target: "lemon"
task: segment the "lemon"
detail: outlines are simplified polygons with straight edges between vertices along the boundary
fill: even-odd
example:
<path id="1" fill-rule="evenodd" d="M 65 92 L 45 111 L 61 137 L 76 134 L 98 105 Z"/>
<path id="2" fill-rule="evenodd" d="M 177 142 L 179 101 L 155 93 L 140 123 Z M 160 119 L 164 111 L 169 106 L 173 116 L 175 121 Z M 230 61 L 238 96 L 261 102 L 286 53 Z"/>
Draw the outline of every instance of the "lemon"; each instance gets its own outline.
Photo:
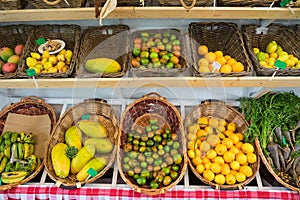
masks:
<path id="1" fill-rule="evenodd" d="M 203 164 L 198 164 L 196 167 L 196 171 L 200 174 L 202 174 L 204 172 L 205 168 Z"/>
<path id="2" fill-rule="evenodd" d="M 241 172 L 237 172 L 235 175 L 236 181 L 240 182 L 240 183 L 245 181 L 246 180 L 246 176 L 242 173 Z"/>
<path id="3" fill-rule="evenodd" d="M 233 144 L 237 144 L 239 142 L 239 138 L 236 134 L 232 134 L 228 136 L 229 138 L 233 143 Z"/>
<path id="4" fill-rule="evenodd" d="M 198 119 L 198 123 L 200 127 L 204 127 L 208 125 L 208 118 L 206 117 L 201 117 Z"/>
<path id="5" fill-rule="evenodd" d="M 193 158 L 192 161 L 193 165 L 196 166 L 197 166 L 197 165 L 202 163 L 202 159 L 199 157 L 195 158 Z"/>
<path id="6" fill-rule="evenodd" d="M 226 179 L 226 183 L 229 185 L 232 185 L 236 183 L 236 179 L 234 175 L 230 174 L 227 174 L 225 178 Z"/>
<path id="7" fill-rule="evenodd" d="M 247 156 L 247 159 L 248 163 L 255 163 L 257 161 L 257 157 L 256 154 L 252 153 L 249 153 L 245 156 Z"/>
<path id="8" fill-rule="evenodd" d="M 188 149 L 193 150 L 196 148 L 197 148 L 197 144 L 195 140 L 191 140 L 193 141 L 189 141 L 188 144 Z"/>
<path id="9" fill-rule="evenodd" d="M 216 151 L 218 155 L 222 155 L 227 151 L 227 147 L 223 144 L 217 144 L 215 147 L 215 151 Z"/>
<path id="10" fill-rule="evenodd" d="M 217 174 L 214 179 L 215 183 L 219 184 L 220 185 L 226 184 L 225 183 L 226 179 L 224 175 L 222 174 Z"/>
<path id="11" fill-rule="evenodd" d="M 240 166 L 240 163 L 238 161 L 234 161 L 230 163 L 230 166 L 232 170 L 239 170 Z"/>
<path id="12" fill-rule="evenodd" d="M 235 176 L 238 172 L 235 170 L 230 170 L 230 174 L 234 175 Z"/>
<path id="13" fill-rule="evenodd" d="M 204 178 L 209 181 L 213 181 L 215 176 L 215 175 L 212 171 L 207 169 L 208 170 L 204 170 L 203 175 Z"/>
<path id="14" fill-rule="evenodd" d="M 253 175 L 253 171 L 251 167 L 249 166 L 241 166 L 239 170 L 241 173 L 245 174 L 246 177 L 251 177 Z"/>
<path id="15" fill-rule="evenodd" d="M 226 175 L 230 173 L 230 166 L 226 163 L 224 164 L 222 164 L 221 167 L 221 172 L 220 173 L 224 175 Z"/>
<path id="16" fill-rule="evenodd" d="M 198 61 L 198 66 L 201 67 L 208 67 L 209 63 L 207 59 L 205 58 L 200 58 Z"/>
<path id="17" fill-rule="evenodd" d="M 220 156 L 218 156 L 212 160 L 214 161 L 212 162 L 217 163 L 224 164 L 225 163 L 224 159 Z"/>
<path id="18" fill-rule="evenodd" d="M 233 161 L 234 161 L 235 157 L 235 156 L 232 152 L 228 151 L 224 153 L 223 158 L 225 162 L 230 163 Z"/>
<path id="19" fill-rule="evenodd" d="M 229 151 L 233 153 L 235 155 L 239 153 L 240 151 L 236 146 L 232 146 Z"/>
<path id="20" fill-rule="evenodd" d="M 243 165 L 247 163 L 247 157 L 244 153 L 238 152 L 240 153 L 236 154 L 235 158 L 237 162 L 239 162 L 240 165 Z"/>
<path id="21" fill-rule="evenodd" d="M 218 57 L 223 57 L 223 52 L 219 50 L 214 52 L 217 58 Z"/>
<path id="22" fill-rule="evenodd" d="M 233 131 L 231 132 L 235 132 L 236 128 L 236 127 L 235 123 L 231 122 L 227 125 L 227 129 Z"/>
<path id="23" fill-rule="evenodd" d="M 221 164 L 219 163 L 211 163 L 210 168 L 210 170 L 216 174 L 220 173 L 221 171 Z"/>
<path id="24" fill-rule="evenodd" d="M 210 159 L 208 159 L 205 155 L 202 159 L 202 162 L 203 164 L 210 163 Z"/>
<path id="25" fill-rule="evenodd" d="M 223 73 L 231 73 L 232 71 L 232 69 L 230 65 L 226 64 L 224 65 L 222 65 L 220 69 L 220 72 Z"/>
<path id="26" fill-rule="evenodd" d="M 220 139 L 224 139 L 226 136 L 222 133 L 220 133 L 219 136 Z"/>
<path id="27" fill-rule="evenodd" d="M 217 155 L 216 151 L 212 149 L 208 151 L 206 155 L 208 157 L 206 158 L 213 159 L 217 156 Z"/>
<path id="28" fill-rule="evenodd" d="M 222 144 L 226 146 L 226 148 L 230 149 L 233 145 L 233 144 L 232 140 L 228 138 L 224 138 L 222 141 Z"/>
<path id="29" fill-rule="evenodd" d="M 247 154 L 248 153 L 253 153 L 254 152 L 254 148 L 252 144 L 248 143 L 244 143 L 242 146 L 242 151 Z"/>
<path id="30" fill-rule="evenodd" d="M 233 134 L 234 134 L 233 131 L 229 130 L 225 130 L 224 134 L 228 137 Z"/>

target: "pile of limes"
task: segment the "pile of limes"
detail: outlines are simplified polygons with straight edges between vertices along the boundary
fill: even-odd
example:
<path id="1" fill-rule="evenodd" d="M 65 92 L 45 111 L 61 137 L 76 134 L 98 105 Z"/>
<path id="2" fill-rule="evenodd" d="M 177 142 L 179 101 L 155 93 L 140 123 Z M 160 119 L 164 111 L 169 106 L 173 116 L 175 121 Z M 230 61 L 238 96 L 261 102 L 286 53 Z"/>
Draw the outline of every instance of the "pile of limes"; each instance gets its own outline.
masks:
<path id="1" fill-rule="evenodd" d="M 189 126 L 188 127 L 188 132 L 187 136 L 188 142 L 188 155 L 196 171 L 205 179 L 220 185 L 226 184 L 231 185 L 243 182 L 249 177 L 253 176 L 253 171 L 249 164 L 255 163 L 257 160 L 254 147 L 252 144 L 243 142 L 244 138 L 242 133 L 238 133 L 236 129 L 236 124 L 232 122 L 228 122 L 225 120 L 212 117 L 200 117 L 197 122 Z"/>

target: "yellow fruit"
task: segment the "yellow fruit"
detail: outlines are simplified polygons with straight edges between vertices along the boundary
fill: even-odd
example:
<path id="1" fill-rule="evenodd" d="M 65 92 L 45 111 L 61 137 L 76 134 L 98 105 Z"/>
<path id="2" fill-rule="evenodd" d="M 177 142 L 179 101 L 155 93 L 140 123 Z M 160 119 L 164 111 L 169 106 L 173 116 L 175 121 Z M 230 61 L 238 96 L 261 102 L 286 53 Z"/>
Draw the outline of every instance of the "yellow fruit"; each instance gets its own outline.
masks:
<path id="1" fill-rule="evenodd" d="M 48 61 L 52 63 L 54 65 L 56 65 L 58 61 L 57 57 L 54 55 L 50 55 L 50 58 L 49 56 Z"/>
<path id="2" fill-rule="evenodd" d="M 226 147 L 226 148 L 230 149 L 233 145 L 232 139 L 231 141 L 229 138 L 224 138 L 222 141 L 222 145 L 223 143 Z"/>
<path id="3" fill-rule="evenodd" d="M 93 58 L 95 59 L 91 59 L 87 60 L 84 66 L 87 71 L 91 73 L 116 73 L 121 71 L 122 69 L 121 65 L 115 60 L 108 58 Z M 68 59 L 65 54 L 66 59 L 68 60 Z"/>
<path id="4" fill-rule="evenodd" d="M 236 133 L 237 137 L 238 135 L 239 141 L 243 141 L 244 137 L 245 136 L 241 133 Z"/>
<path id="5" fill-rule="evenodd" d="M 247 162 L 250 163 L 255 163 L 257 161 L 257 157 L 256 154 L 252 153 L 247 153 L 246 157 L 247 155 Z"/>
<path id="6" fill-rule="evenodd" d="M 211 126 L 207 126 L 203 129 L 208 133 L 206 134 L 212 134 L 214 130 L 213 129 Z"/>
<path id="7" fill-rule="evenodd" d="M 213 181 L 215 176 L 214 173 L 210 170 L 204 170 L 203 175 L 204 178 L 209 181 Z"/>
<path id="8" fill-rule="evenodd" d="M 220 72 L 223 73 L 231 73 L 232 71 L 232 69 L 230 65 L 226 64 L 224 65 L 222 65 L 220 69 Z"/>
<path id="9" fill-rule="evenodd" d="M 201 129 L 199 129 L 196 134 L 198 138 L 199 137 L 204 137 L 208 134 L 207 133 L 205 130 Z"/>
<path id="10" fill-rule="evenodd" d="M 221 133 L 218 135 L 220 139 L 224 139 L 226 136 L 222 133 Z"/>
<path id="11" fill-rule="evenodd" d="M 226 64 L 230 65 L 231 66 L 237 62 L 236 59 L 232 58 L 231 58 L 227 60 Z"/>
<path id="12" fill-rule="evenodd" d="M 260 51 L 259 48 L 253 48 L 254 55 L 255 55 Z"/>
<path id="13" fill-rule="evenodd" d="M 217 127 L 219 123 L 219 120 L 216 118 L 213 117 L 209 119 L 209 125 L 213 127 Z"/>
<path id="14" fill-rule="evenodd" d="M 221 51 L 216 51 L 214 52 L 217 58 L 219 57 L 223 57 L 223 52 Z"/>
<path id="15" fill-rule="evenodd" d="M 217 163 L 224 164 L 225 163 L 223 157 L 219 156 L 218 156 L 212 160 L 214 161 L 212 162 Z"/>
<path id="16" fill-rule="evenodd" d="M 277 49 L 278 45 L 277 45 L 276 41 L 273 41 L 269 43 L 266 48 L 266 52 L 270 54 L 270 53 L 274 53 Z"/>
<path id="17" fill-rule="evenodd" d="M 193 150 L 188 150 L 188 154 L 189 158 L 193 159 L 194 158 L 196 157 L 196 152 Z"/>
<path id="18" fill-rule="evenodd" d="M 191 133 L 196 134 L 197 132 L 200 128 L 198 124 L 192 124 L 194 125 L 190 125 L 188 128 L 188 132 Z"/>
<path id="19" fill-rule="evenodd" d="M 224 57 L 217 57 L 216 59 L 216 63 L 217 62 L 222 65 L 225 65 L 227 61 Z"/>
<path id="20" fill-rule="evenodd" d="M 205 153 L 209 151 L 211 148 L 210 144 L 206 141 L 203 141 L 200 146 L 200 150 L 201 152 L 205 152 Z"/>
<path id="21" fill-rule="evenodd" d="M 211 163 L 210 168 L 210 170 L 216 174 L 220 173 L 221 171 L 221 164 L 219 163 Z"/>
<path id="22" fill-rule="evenodd" d="M 220 119 L 219 122 L 219 126 L 225 127 L 227 123 L 225 119 Z"/>
<path id="23" fill-rule="evenodd" d="M 70 160 L 65 154 L 66 149 L 68 148 L 66 144 L 62 143 L 57 143 L 52 149 L 51 151 L 51 155 L 52 165 L 56 175 L 61 178 L 65 178 L 69 175 L 70 167 Z"/>
<path id="24" fill-rule="evenodd" d="M 246 177 L 251 177 L 253 175 L 253 171 L 251 167 L 249 166 L 241 166 L 239 170 L 239 172 L 243 173 L 243 175 L 244 173 Z"/>
<path id="25" fill-rule="evenodd" d="M 240 72 L 244 71 L 244 66 L 241 62 L 237 62 L 235 63 L 231 66 L 232 68 L 232 72 Z"/>
<path id="26" fill-rule="evenodd" d="M 226 163 L 224 164 L 222 164 L 221 167 L 221 174 L 226 175 L 230 173 L 230 166 Z"/>
<path id="27" fill-rule="evenodd" d="M 198 120 L 198 125 L 199 123 L 200 127 L 204 127 L 208 125 L 208 121 L 209 121 L 207 117 L 200 117 Z"/>
<path id="28" fill-rule="evenodd" d="M 240 168 L 240 163 L 238 161 L 234 161 L 230 163 L 230 168 L 233 170 L 239 170 Z"/>
<path id="29" fill-rule="evenodd" d="M 223 157 L 225 162 L 230 163 L 233 161 L 234 161 L 235 157 L 235 156 L 232 152 L 228 151 L 224 153 Z"/>
<path id="30" fill-rule="evenodd" d="M 232 134 L 228 136 L 229 138 L 233 143 L 233 144 L 237 144 L 239 142 L 239 138 L 236 134 Z"/>
<path id="31" fill-rule="evenodd" d="M 87 163 L 78 173 L 76 176 L 76 179 L 79 181 L 84 181 L 89 176 L 88 171 L 89 169 L 93 169 L 97 172 L 101 171 L 107 164 L 107 160 L 103 157 L 97 157 L 99 158 L 94 158 Z"/>
<path id="32" fill-rule="evenodd" d="M 227 151 L 227 147 L 223 144 L 217 144 L 215 147 L 215 151 L 216 151 L 218 155 L 222 155 Z"/>
<path id="33" fill-rule="evenodd" d="M 229 185 L 232 185 L 236 183 L 236 179 L 234 175 L 230 174 L 227 174 L 225 178 L 226 179 L 226 183 Z"/>
<path id="34" fill-rule="evenodd" d="M 82 132 L 88 136 L 93 137 L 99 138 L 103 137 L 107 137 L 108 133 L 106 128 L 101 124 L 97 121 L 85 120 L 80 120 L 77 124 L 79 128 Z"/>
<path id="35" fill-rule="evenodd" d="M 235 175 L 236 181 L 240 182 L 240 183 L 245 181 L 246 180 L 246 176 L 242 173 L 241 172 L 237 172 Z"/>
<path id="36" fill-rule="evenodd" d="M 238 172 L 235 170 L 230 170 L 230 174 L 234 175 L 235 176 Z"/>
<path id="37" fill-rule="evenodd" d="M 204 164 L 205 169 L 208 169 L 209 170 L 212 163 L 210 162 Z"/>
<path id="38" fill-rule="evenodd" d="M 231 56 L 227 55 L 226 55 L 223 57 L 227 60 L 231 59 Z"/>
<path id="39" fill-rule="evenodd" d="M 72 174 L 77 174 L 93 157 L 94 159 L 95 151 L 96 150 L 94 145 L 89 144 L 81 148 L 76 155 L 71 161 L 71 165 L 70 169 Z"/>
<path id="40" fill-rule="evenodd" d="M 198 48 L 198 54 L 200 55 L 204 55 L 208 53 L 208 47 L 205 45 L 200 45 Z"/>
<path id="41" fill-rule="evenodd" d="M 58 71 L 59 70 L 55 67 L 50 67 L 48 70 L 49 73 L 57 73 Z"/>
<path id="42" fill-rule="evenodd" d="M 65 135 L 65 141 L 66 143 L 69 147 L 74 146 L 79 150 L 82 146 L 82 134 L 80 130 L 76 126 L 72 126 L 66 130 Z"/>
<path id="43" fill-rule="evenodd" d="M 279 55 L 275 52 L 271 53 L 269 55 L 270 58 L 275 58 L 275 60 L 278 56 Z"/>
<path id="44" fill-rule="evenodd" d="M 214 179 L 214 180 L 217 184 L 221 185 L 225 184 L 226 179 L 224 175 L 220 174 L 217 174 Z"/>
<path id="45" fill-rule="evenodd" d="M 198 147 L 196 141 L 194 140 L 190 141 L 188 143 L 188 149 L 193 150 Z"/>
<path id="46" fill-rule="evenodd" d="M 203 164 L 198 164 L 196 167 L 196 171 L 200 174 L 202 174 L 204 172 L 205 168 Z"/>
<path id="47" fill-rule="evenodd" d="M 233 153 L 235 155 L 239 153 L 240 151 L 236 146 L 232 146 L 229 151 Z"/>
<path id="48" fill-rule="evenodd" d="M 195 157 L 198 158 L 196 157 L 201 157 L 201 153 L 200 149 L 196 149 L 194 150 L 195 152 Z"/>
<path id="49" fill-rule="evenodd" d="M 188 133 L 187 137 L 188 141 L 191 141 L 196 139 L 197 138 L 196 134 L 190 133 Z"/>
<path id="50" fill-rule="evenodd" d="M 212 149 L 208 151 L 206 155 L 208 157 L 206 158 L 213 159 L 217 156 L 217 155 L 216 151 Z"/>
<path id="51" fill-rule="evenodd" d="M 195 166 L 199 165 L 197 164 L 202 164 L 202 159 L 199 157 L 195 158 L 192 159 L 192 164 Z"/>
<path id="52" fill-rule="evenodd" d="M 45 50 L 45 52 L 44 50 L 41 57 L 46 59 L 47 60 L 50 56 L 49 51 Z"/>
<path id="53" fill-rule="evenodd" d="M 248 143 L 244 143 L 242 146 L 242 151 L 247 154 L 248 153 L 253 153 L 254 152 L 254 148 L 252 144 Z"/>
<path id="54" fill-rule="evenodd" d="M 31 57 L 27 57 L 26 60 L 26 65 L 30 68 L 31 67 L 35 67 L 36 64 L 37 66 L 37 60 L 36 59 Z"/>
<path id="55" fill-rule="evenodd" d="M 208 67 L 209 63 L 207 59 L 203 58 L 202 58 L 198 60 L 198 66 L 201 67 Z"/>
<path id="56" fill-rule="evenodd" d="M 213 63 L 216 59 L 216 55 L 212 52 L 208 52 L 207 55 L 206 53 L 204 57 L 208 60 L 209 63 Z"/>
<path id="57" fill-rule="evenodd" d="M 247 163 L 247 156 L 244 154 L 240 152 L 237 154 L 236 154 L 235 158 L 237 162 L 239 162 L 240 165 L 245 165 L 243 164 Z"/>
<path id="58" fill-rule="evenodd" d="M 53 67 L 53 65 L 50 61 L 46 61 L 44 65 L 43 66 L 45 70 L 49 70 L 49 68 Z"/>
<path id="59" fill-rule="evenodd" d="M 243 145 L 243 143 L 241 141 L 236 144 L 235 145 L 237 148 L 241 150 Z"/>
<path id="60" fill-rule="evenodd" d="M 210 163 L 210 161 L 205 155 L 202 159 L 202 164 Z"/>
<path id="61" fill-rule="evenodd" d="M 237 131 L 236 130 L 236 124 L 232 122 L 230 122 L 229 124 L 228 122 L 227 129 L 232 131 L 233 132 Z"/>
<path id="62" fill-rule="evenodd" d="M 233 134 L 234 134 L 233 131 L 229 130 L 227 130 L 223 133 L 228 137 Z"/>
<path id="63" fill-rule="evenodd" d="M 211 72 L 208 66 L 200 66 L 198 70 L 200 73 L 210 73 Z"/>
<path id="64" fill-rule="evenodd" d="M 212 147 L 216 146 L 219 140 L 219 136 L 212 134 L 210 134 L 207 138 L 206 140 L 210 145 Z"/>

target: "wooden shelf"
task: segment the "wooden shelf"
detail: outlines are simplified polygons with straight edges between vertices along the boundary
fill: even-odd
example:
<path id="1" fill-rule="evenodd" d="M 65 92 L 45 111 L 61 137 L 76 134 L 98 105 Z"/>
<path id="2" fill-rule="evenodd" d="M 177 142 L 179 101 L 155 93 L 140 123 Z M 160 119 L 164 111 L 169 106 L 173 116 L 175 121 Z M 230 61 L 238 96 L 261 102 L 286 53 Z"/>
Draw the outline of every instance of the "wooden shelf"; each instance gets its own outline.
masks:
<path id="1" fill-rule="evenodd" d="M 267 77 L 213 77 L 209 78 L 189 77 L 153 77 L 129 78 L 125 77 L 123 78 L 86 78 L 82 79 L 76 78 L 47 79 L 35 79 L 39 89 L 40 88 L 119 88 L 156 87 L 225 87 L 241 87 L 245 88 L 254 87 L 268 87 L 272 88 L 289 87 L 300 87 L 300 77 L 273 77 L 275 78 Z M 0 80 L 0 88 L 36 88 L 35 84 L 33 79 L 8 79 L 4 80 Z"/>
<path id="2" fill-rule="evenodd" d="M 182 7 L 117 7 L 114 11 L 107 16 L 107 18 L 183 18 L 193 18 L 212 19 L 210 18 L 219 19 L 300 19 L 300 8 L 293 8 L 294 12 L 293 14 L 288 8 L 248 7 L 196 7 L 190 10 L 187 10 Z M 63 8 L 59 9 L 35 9 L 13 10 L 0 10 L 0 21 L 3 22 L 29 21 L 68 20 L 88 20 L 95 19 L 94 8 Z"/>

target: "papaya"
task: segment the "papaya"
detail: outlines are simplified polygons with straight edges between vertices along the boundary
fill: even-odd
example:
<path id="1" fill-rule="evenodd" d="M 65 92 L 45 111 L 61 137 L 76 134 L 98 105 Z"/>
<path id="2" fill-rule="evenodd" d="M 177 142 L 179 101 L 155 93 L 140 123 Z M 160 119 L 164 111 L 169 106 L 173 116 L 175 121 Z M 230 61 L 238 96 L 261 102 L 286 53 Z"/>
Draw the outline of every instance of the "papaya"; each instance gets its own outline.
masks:
<path id="1" fill-rule="evenodd" d="M 112 59 L 108 58 L 94 58 L 96 59 L 91 59 L 87 60 L 84 66 L 87 71 L 91 73 L 116 73 L 121 71 L 121 67 L 119 63 L 116 61 Z"/>
<path id="2" fill-rule="evenodd" d="M 78 150 L 82 147 L 82 143 L 81 141 L 82 137 L 82 133 L 81 133 L 80 129 L 75 126 L 71 126 L 73 127 L 68 128 L 65 134 L 65 140 L 66 144 L 70 147 L 73 146 L 77 148 Z"/>
<path id="3" fill-rule="evenodd" d="M 70 169 L 70 159 L 66 156 L 65 152 L 68 147 L 66 144 L 62 143 L 57 143 L 52 149 L 51 153 L 52 165 L 56 175 L 60 178 L 64 178 L 68 177 Z"/>
<path id="4" fill-rule="evenodd" d="M 88 170 L 91 168 L 98 172 L 100 172 L 107 164 L 107 163 L 106 159 L 102 157 L 97 157 L 99 158 L 94 158 L 87 163 L 78 173 L 76 176 L 77 180 L 79 181 L 83 181 L 87 178 L 89 174 L 88 175 Z"/>
<path id="5" fill-rule="evenodd" d="M 93 145 L 87 145 L 83 147 L 78 151 L 78 152 L 74 158 L 72 159 L 71 164 L 71 173 L 73 174 L 77 174 L 93 157 L 94 159 L 95 151 L 95 146 Z"/>
<path id="6" fill-rule="evenodd" d="M 113 149 L 113 143 L 107 138 L 90 138 L 86 140 L 84 144 L 85 145 L 91 144 L 95 145 L 96 151 L 96 152 L 101 153 L 108 153 L 112 151 Z"/>
<path id="7" fill-rule="evenodd" d="M 98 122 L 89 120 L 80 120 L 77 124 L 77 125 L 82 132 L 88 136 L 93 137 L 98 137 L 96 138 L 103 137 L 107 137 L 108 133 L 107 134 L 107 129 L 102 125 Z"/>

